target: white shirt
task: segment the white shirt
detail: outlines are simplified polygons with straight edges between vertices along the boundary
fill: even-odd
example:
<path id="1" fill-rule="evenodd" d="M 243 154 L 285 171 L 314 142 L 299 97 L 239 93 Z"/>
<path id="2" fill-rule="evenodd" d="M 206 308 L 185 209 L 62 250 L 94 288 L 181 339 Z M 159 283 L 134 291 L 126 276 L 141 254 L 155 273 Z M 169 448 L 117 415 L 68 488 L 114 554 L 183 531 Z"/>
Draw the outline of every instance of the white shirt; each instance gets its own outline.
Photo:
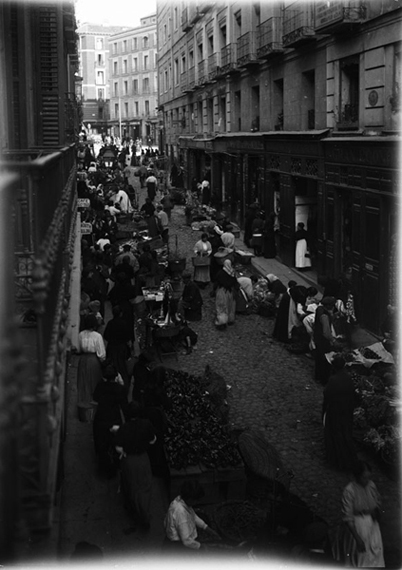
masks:
<path id="1" fill-rule="evenodd" d="M 178 496 L 171 502 L 164 522 L 165 532 L 168 539 L 172 541 L 181 541 L 186 547 L 194 549 L 199 549 L 201 545 L 198 541 L 194 540 L 197 538 L 197 527 L 204 529 L 208 526 L 206 523 L 196 515 L 195 511 L 190 507 Z"/>
<path id="2" fill-rule="evenodd" d="M 86 353 L 95 353 L 100 360 L 104 360 L 106 356 L 106 351 L 102 335 L 95 331 L 84 330 L 79 333 L 78 342 L 78 346 L 79 352 Z"/>
<path id="3" fill-rule="evenodd" d="M 110 244 L 110 240 L 105 238 L 101 238 L 97 241 L 97 245 L 99 245 L 101 251 L 104 251 L 104 246 L 107 244 L 111 245 Z"/>
<path id="4" fill-rule="evenodd" d="M 169 224 L 168 216 L 167 215 L 165 211 L 162 210 L 157 213 L 158 218 L 159 218 L 163 229 L 167 229 Z"/>
<path id="5" fill-rule="evenodd" d="M 254 293 L 253 284 L 251 279 L 247 277 L 238 277 L 237 280 L 249 300 L 253 297 Z"/>

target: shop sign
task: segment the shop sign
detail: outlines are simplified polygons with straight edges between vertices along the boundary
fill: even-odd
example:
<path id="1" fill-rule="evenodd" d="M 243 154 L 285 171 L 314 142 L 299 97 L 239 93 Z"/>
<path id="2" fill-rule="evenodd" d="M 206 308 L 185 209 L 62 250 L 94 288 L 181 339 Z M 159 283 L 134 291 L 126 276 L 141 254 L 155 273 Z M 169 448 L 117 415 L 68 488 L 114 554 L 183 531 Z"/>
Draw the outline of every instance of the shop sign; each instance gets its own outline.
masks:
<path id="1" fill-rule="evenodd" d="M 88 222 L 82 222 L 81 225 L 81 235 L 87 235 L 92 233 L 92 224 Z"/>
<path id="2" fill-rule="evenodd" d="M 315 28 L 319 29 L 333 23 L 343 20 L 343 10 L 344 12 L 343 2 L 336 2 L 320 1 L 315 4 Z"/>
<path id="3" fill-rule="evenodd" d="M 77 200 L 77 204 L 78 208 L 89 208 L 90 206 L 90 199 L 86 198 L 78 198 Z"/>

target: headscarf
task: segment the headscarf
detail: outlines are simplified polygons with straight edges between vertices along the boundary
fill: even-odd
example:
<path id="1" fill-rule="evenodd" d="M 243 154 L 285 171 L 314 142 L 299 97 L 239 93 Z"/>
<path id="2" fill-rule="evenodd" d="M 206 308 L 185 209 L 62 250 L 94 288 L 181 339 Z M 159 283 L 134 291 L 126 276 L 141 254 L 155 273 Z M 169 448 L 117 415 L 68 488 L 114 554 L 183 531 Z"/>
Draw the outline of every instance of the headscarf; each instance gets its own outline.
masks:
<path id="1" fill-rule="evenodd" d="M 276 280 L 278 280 L 278 277 L 273 274 L 267 274 L 267 277 L 266 275 L 267 280 L 271 283 Z"/>
<path id="2" fill-rule="evenodd" d="M 234 269 L 233 269 L 231 261 L 228 259 L 227 258 L 224 262 L 223 266 L 223 270 L 231 276 L 234 276 Z"/>

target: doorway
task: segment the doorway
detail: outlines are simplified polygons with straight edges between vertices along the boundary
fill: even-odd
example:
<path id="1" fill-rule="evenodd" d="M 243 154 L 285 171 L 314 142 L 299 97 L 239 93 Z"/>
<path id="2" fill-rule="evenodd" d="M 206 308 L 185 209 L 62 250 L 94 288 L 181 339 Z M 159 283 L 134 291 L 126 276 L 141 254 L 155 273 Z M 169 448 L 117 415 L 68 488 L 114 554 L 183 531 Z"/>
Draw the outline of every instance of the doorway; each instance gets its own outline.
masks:
<path id="1" fill-rule="evenodd" d="M 317 181 L 313 179 L 301 177 L 293 177 L 293 182 L 295 202 L 295 211 L 294 228 L 295 231 L 299 223 L 304 223 L 304 228 L 307 232 L 307 241 L 311 265 L 310 271 L 314 270 L 317 253 Z"/>

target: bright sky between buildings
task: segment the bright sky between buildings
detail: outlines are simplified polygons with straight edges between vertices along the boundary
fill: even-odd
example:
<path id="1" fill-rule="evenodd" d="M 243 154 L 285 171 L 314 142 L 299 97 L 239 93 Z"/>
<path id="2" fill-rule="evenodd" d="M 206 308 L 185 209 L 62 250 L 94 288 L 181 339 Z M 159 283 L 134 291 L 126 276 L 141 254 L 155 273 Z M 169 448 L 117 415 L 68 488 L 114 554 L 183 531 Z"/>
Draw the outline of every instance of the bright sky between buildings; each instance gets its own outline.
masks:
<path id="1" fill-rule="evenodd" d="M 156 0 L 118 0 L 116 3 L 109 0 L 75 0 L 77 23 L 80 25 L 84 23 L 101 24 L 119 26 L 136 27 L 140 25 L 140 19 L 155 13 L 156 9 Z"/>

